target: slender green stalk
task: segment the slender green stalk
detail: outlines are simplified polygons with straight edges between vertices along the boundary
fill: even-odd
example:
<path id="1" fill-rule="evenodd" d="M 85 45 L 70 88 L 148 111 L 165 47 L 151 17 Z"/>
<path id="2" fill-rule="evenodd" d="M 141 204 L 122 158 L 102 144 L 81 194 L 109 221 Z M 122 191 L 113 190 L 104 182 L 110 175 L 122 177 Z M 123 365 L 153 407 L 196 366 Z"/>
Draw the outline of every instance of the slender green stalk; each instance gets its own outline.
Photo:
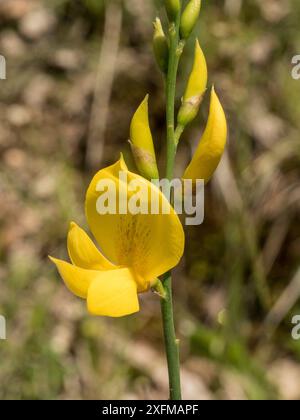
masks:
<path id="1" fill-rule="evenodd" d="M 176 21 L 170 24 L 169 34 L 170 40 L 169 61 L 166 88 L 166 113 L 167 135 L 167 153 L 166 176 L 168 179 L 172 179 L 174 170 L 174 166 L 176 151 L 176 146 L 174 132 L 175 134 L 175 114 L 174 110 L 175 106 L 176 88 L 176 84 L 179 61 L 183 50 L 184 43 L 179 41 L 180 12 Z"/>
<path id="2" fill-rule="evenodd" d="M 167 153 L 166 176 L 170 181 L 173 176 L 176 151 L 177 146 L 175 140 L 175 109 L 176 83 L 179 60 L 183 49 L 183 44 L 179 42 L 180 12 L 175 23 L 171 23 L 169 31 L 170 40 L 169 61 L 167 78 L 166 83 L 166 114 L 167 136 Z M 171 400 L 181 400 L 180 366 L 179 357 L 179 342 L 176 337 L 174 324 L 174 320 L 172 296 L 172 278 L 171 271 L 164 276 L 163 283 L 165 291 L 165 299 L 161 299 L 161 307 L 164 335 L 167 361 L 168 365 L 170 397 Z"/>
<path id="3" fill-rule="evenodd" d="M 172 296 L 172 277 L 170 272 L 165 275 L 163 282 L 164 287 L 165 291 L 165 299 L 161 299 L 161 308 L 163 325 L 165 344 L 168 367 L 169 380 L 170 400 L 181 400 L 181 390 L 180 373 L 179 350 L 179 342 L 176 337 L 174 323 L 173 307 Z"/>

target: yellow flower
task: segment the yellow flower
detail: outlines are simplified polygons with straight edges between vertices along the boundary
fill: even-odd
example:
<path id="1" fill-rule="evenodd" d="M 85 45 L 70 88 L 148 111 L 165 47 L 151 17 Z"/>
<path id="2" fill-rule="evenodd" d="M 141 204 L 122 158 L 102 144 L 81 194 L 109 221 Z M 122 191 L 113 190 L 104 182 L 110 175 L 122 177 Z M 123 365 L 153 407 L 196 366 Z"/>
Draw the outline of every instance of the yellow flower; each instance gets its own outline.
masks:
<path id="1" fill-rule="evenodd" d="M 225 148 L 227 137 L 227 124 L 225 115 L 221 104 L 213 87 L 211 94 L 211 98 L 209 116 L 206 128 L 194 155 L 191 162 L 187 168 L 183 176 L 184 179 L 192 179 L 194 182 L 197 179 L 203 179 L 206 184 L 209 181 L 216 169 L 221 159 Z"/>
<path id="2" fill-rule="evenodd" d="M 208 74 L 206 60 L 202 50 L 199 44 L 198 40 L 196 40 L 195 47 L 194 59 L 193 68 L 190 75 L 185 92 L 183 99 L 183 102 L 178 114 L 178 124 L 184 127 L 190 123 L 196 116 L 199 110 L 200 105 L 204 94 L 206 90 Z"/>
<path id="3" fill-rule="evenodd" d="M 136 111 L 131 121 L 130 134 L 130 144 L 137 167 L 141 175 L 150 180 L 159 178 L 155 152 L 153 142 L 153 140 L 149 124 L 148 107 L 148 102 L 149 96 L 147 95 Z"/>
<path id="4" fill-rule="evenodd" d="M 90 229 L 104 254 L 102 254 L 83 230 L 74 223 L 71 223 L 68 238 L 68 251 L 72 264 L 55 258 L 51 258 L 68 288 L 76 295 L 87 300 L 87 306 L 90 314 L 114 317 L 121 317 L 139 311 L 138 293 L 146 292 L 154 285 L 158 277 L 177 265 L 183 253 L 184 243 L 184 234 L 182 226 L 177 215 L 164 196 L 158 188 L 145 179 L 133 173 L 129 172 L 122 157 L 117 163 L 98 172 L 93 179 L 88 189 L 86 197 L 86 215 Z M 113 181 L 116 188 L 117 196 L 122 197 L 127 196 L 125 204 L 127 205 L 134 195 L 128 184 L 135 181 L 142 185 L 146 192 L 141 199 L 145 203 L 149 211 L 151 204 L 150 197 L 158 201 L 163 208 L 169 210 L 155 214 L 121 214 L 121 203 L 118 204 L 116 214 L 99 214 L 97 205 L 101 192 L 99 186 L 103 180 Z M 119 179 L 119 172 L 127 176 L 127 183 Z"/>

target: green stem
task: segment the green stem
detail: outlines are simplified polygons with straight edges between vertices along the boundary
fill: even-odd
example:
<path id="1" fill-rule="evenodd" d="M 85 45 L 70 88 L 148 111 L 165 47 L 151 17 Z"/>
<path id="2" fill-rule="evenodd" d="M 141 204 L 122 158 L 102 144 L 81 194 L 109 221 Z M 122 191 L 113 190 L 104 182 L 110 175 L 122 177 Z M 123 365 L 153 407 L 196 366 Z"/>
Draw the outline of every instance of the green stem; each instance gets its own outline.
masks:
<path id="1" fill-rule="evenodd" d="M 179 13 L 176 22 L 170 23 L 169 35 L 170 39 L 169 60 L 166 89 L 166 113 L 167 135 L 167 153 L 166 176 L 168 179 L 172 179 L 173 175 L 176 151 L 175 136 L 174 137 L 175 127 L 175 111 L 176 84 L 179 61 L 183 50 L 184 44 L 183 42 L 179 42 L 179 35 L 180 15 Z"/>
<path id="2" fill-rule="evenodd" d="M 180 12 L 175 23 L 171 23 L 169 32 L 170 40 L 170 46 L 168 72 L 166 83 L 166 114 L 167 136 L 167 153 L 166 176 L 171 181 L 173 177 L 176 150 L 177 146 L 175 142 L 175 107 L 176 85 L 178 66 L 183 47 L 183 43 L 179 43 Z M 181 400 L 180 366 L 179 355 L 179 342 L 176 337 L 174 324 L 174 320 L 172 296 L 172 278 L 171 271 L 164 276 L 163 283 L 165 291 L 165 299 L 161 299 L 161 307 L 164 335 L 169 378 L 170 400 Z"/>
<path id="3" fill-rule="evenodd" d="M 165 299 L 161 299 L 161 308 L 163 325 L 165 344 L 168 366 L 169 382 L 170 400 L 181 400 L 181 391 L 180 372 L 179 349 L 179 342 L 176 337 L 174 323 L 173 307 L 172 296 L 172 278 L 171 272 L 166 274 L 164 278 L 163 282 L 165 293 Z"/>

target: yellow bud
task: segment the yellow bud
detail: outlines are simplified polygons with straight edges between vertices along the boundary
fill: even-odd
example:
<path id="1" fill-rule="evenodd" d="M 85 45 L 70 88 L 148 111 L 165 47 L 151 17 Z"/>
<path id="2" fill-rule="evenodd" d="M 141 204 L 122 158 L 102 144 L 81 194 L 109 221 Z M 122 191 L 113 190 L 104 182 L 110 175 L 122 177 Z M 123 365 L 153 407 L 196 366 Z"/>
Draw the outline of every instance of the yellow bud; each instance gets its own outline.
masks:
<path id="1" fill-rule="evenodd" d="M 148 107 L 148 100 L 149 96 L 147 95 L 133 116 L 130 129 L 130 142 L 133 155 L 138 169 L 141 175 L 148 179 L 158 179 L 159 177 L 152 135 L 149 124 Z"/>
<path id="2" fill-rule="evenodd" d="M 164 0 L 165 5 L 169 19 L 171 22 L 175 21 L 176 18 L 181 8 L 180 0 Z"/>
<path id="3" fill-rule="evenodd" d="M 212 88 L 211 97 L 209 116 L 206 128 L 194 155 L 191 162 L 187 168 L 183 176 L 183 179 L 191 179 L 195 182 L 197 180 L 203 179 L 206 184 L 209 181 L 216 169 L 221 159 L 226 145 L 227 135 L 227 124 L 225 115 L 221 104 L 215 92 L 214 88 Z"/>
<path id="4" fill-rule="evenodd" d="M 184 127 L 190 123 L 195 118 L 198 113 L 200 105 L 202 101 L 203 95 L 206 89 L 207 83 L 207 76 L 208 78 L 206 60 L 202 50 L 200 47 L 198 40 L 196 40 L 195 49 L 193 69 L 190 75 L 183 99 L 183 102 L 178 114 L 178 124 Z"/>
<path id="5" fill-rule="evenodd" d="M 201 0 L 190 0 L 185 9 L 181 17 L 180 32 L 183 39 L 187 39 L 190 35 L 194 28 L 197 22 L 200 13 L 201 5 Z"/>
<path id="6" fill-rule="evenodd" d="M 159 67 L 162 71 L 163 73 L 167 73 L 168 69 L 169 48 L 167 39 L 163 30 L 161 22 L 159 18 L 156 18 L 154 25 L 153 48 L 155 57 Z"/>

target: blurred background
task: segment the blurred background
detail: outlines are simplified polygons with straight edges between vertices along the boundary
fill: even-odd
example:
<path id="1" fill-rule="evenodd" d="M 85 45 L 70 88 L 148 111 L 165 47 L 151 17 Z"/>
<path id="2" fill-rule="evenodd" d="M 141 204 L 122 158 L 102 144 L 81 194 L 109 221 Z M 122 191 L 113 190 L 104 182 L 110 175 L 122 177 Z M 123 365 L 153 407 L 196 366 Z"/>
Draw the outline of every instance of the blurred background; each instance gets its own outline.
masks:
<path id="1" fill-rule="evenodd" d="M 150 93 L 151 122 L 161 167 L 164 163 L 164 86 L 152 55 L 152 22 L 158 12 L 165 19 L 160 1 L 118 0 L 0 0 L 0 52 L 7 60 L 7 79 L 0 82 L 0 314 L 7 318 L 7 341 L 0 341 L 0 399 L 159 399 L 169 397 L 158 298 L 150 293 L 141 296 L 141 313 L 122 319 L 93 318 L 87 315 L 85 303 L 68 292 L 47 258 L 48 253 L 66 259 L 66 233 L 71 219 L 85 227 L 84 210 L 85 191 L 95 170 L 116 161 L 122 149 L 130 165 L 127 142 L 132 114 L 146 93 Z M 300 82 L 292 79 L 292 57 L 300 52 L 300 3 L 296 0 L 204 0 L 199 24 L 195 33 L 199 38 L 209 64 L 210 84 L 214 83 L 225 108 L 230 128 L 230 137 L 227 152 L 213 180 L 206 189 L 206 220 L 201 226 L 188 228 L 185 256 L 175 275 L 174 288 L 176 323 L 181 346 L 183 397 L 195 399 L 300 399 L 300 342 L 291 338 L 293 315 L 300 315 L 300 228 L 299 220 L 300 181 Z M 205 125 L 210 95 L 206 95 L 199 117 L 186 133 L 179 149 L 176 172 L 180 176 Z M 193 39 L 184 52 L 178 80 L 178 100 L 182 93 L 192 62 Z"/>

